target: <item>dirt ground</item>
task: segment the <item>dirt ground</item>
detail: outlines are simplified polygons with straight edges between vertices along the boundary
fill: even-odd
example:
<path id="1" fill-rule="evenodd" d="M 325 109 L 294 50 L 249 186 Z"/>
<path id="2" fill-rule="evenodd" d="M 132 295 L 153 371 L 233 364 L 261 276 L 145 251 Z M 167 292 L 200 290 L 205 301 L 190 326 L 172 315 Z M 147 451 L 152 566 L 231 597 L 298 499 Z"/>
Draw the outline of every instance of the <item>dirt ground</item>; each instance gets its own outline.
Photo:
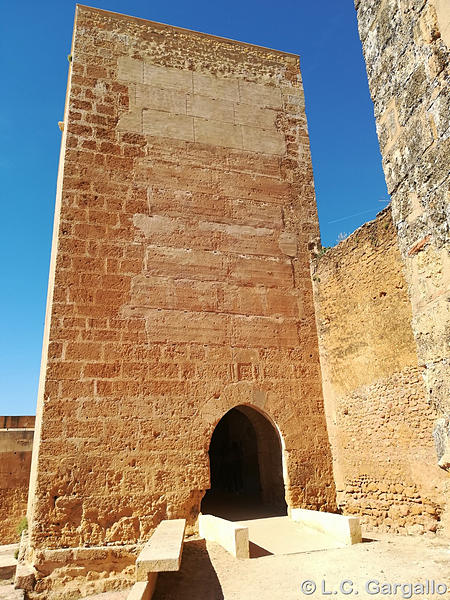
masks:
<path id="1" fill-rule="evenodd" d="M 377 598 L 450 599 L 450 542 L 442 538 L 408 537 L 377 535 L 376 539 L 344 548 L 285 555 L 268 555 L 248 560 L 235 559 L 218 545 L 202 540 L 195 540 L 185 543 L 181 570 L 177 573 L 166 573 L 159 576 L 154 600 L 299 600 L 303 598 L 326 598 L 331 595 L 337 598 L 356 596 L 360 599 Z M 126 592 L 117 592 L 93 597 L 89 600 L 126 600 Z M 439 594 L 443 587 L 433 593 L 427 593 L 426 583 L 428 579 L 429 583 L 428 591 L 432 592 L 432 582 L 447 585 L 449 592 Z M 407 585 L 424 583 L 424 593 L 414 593 Z M 316 592 L 308 594 L 310 584 L 301 585 L 306 581 L 312 581 L 316 586 Z M 394 588 L 393 584 L 402 584 L 407 586 Z M 380 586 L 390 583 L 391 589 Z"/>
<path id="2" fill-rule="evenodd" d="M 299 600 L 307 598 L 350 597 L 358 595 L 358 599 L 377 598 L 418 599 L 450 599 L 450 539 L 441 538 L 409 537 L 377 535 L 363 543 L 344 548 L 314 551 L 295 554 L 281 555 L 270 554 L 245 560 L 235 559 L 219 545 L 201 540 L 192 540 L 185 543 L 181 568 L 178 573 L 166 573 L 159 576 L 154 600 Z M 128 590 L 89 596 L 89 600 L 126 600 Z M 7 586 L 0 586 L 0 596 L 2 600 L 15 597 L 7 595 Z M 424 589 L 408 587 L 422 582 Z M 394 584 L 401 584 L 405 587 L 394 588 Z M 315 584 L 316 592 L 308 593 Z M 445 592 L 443 583 L 448 587 L 449 591 Z"/>
<path id="3" fill-rule="evenodd" d="M 154 600 L 254 600 L 297 600 L 308 597 L 325 598 L 330 595 L 341 597 L 358 594 L 358 598 L 389 597 L 403 598 L 408 595 L 408 590 L 397 588 L 397 594 L 372 594 L 365 591 L 366 582 L 373 580 L 383 583 L 400 583 L 404 584 L 429 581 L 442 582 L 450 588 L 450 542 L 419 538 L 399 537 L 385 538 L 345 548 L 286 555 L 272 555 L 246 560 L 236 560 L 218 545 L 200 540 L 186 544 L 180 573 L 163 574 L 159 578 Z M 303 581 L 313 581 L 317 588 L 314 594 L 305 594 L 301 588 Z M 438 594 L 419 594 L 411 597 L 422 598 L 443 598 Z M 345 579 L 354 582 L 343 584 L 343 592 L 354 590 L 353 594 L 341 593 L 340 586 Z M 377 584 L 368 584 L 371 592 L 377 590 Z M 309 584 L 305 584 L 305 592 L 309 591 Z M 450 592 L 443 596 L 450 599 Z"/>

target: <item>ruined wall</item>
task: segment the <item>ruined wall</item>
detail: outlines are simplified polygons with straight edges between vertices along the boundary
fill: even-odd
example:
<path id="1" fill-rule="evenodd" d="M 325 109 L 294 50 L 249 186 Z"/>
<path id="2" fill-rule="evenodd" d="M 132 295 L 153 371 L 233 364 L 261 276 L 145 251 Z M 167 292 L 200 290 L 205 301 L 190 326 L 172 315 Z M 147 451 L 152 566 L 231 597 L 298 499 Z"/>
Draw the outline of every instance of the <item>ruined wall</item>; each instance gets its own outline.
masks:
<path id="1" fill-rule="evenodd" d="M 417 346 L 419 363 L 424 373 L 428 401 L 436 408 L 437 418 L 434 433 L 439 464 L 447 470 L 450 466 L 449 434 L 450 430 L 449 315 L 450 265 L 449 254 L 449 197 L 450 145 L 449 129 L 450 109 L 450 89 L 448 84 L 450 29 L 450 4 L 445 0 L 356 0 L 359 30 L 366 62 L 370 89 L 373 100 L 378 134 L 387 184 L 392 200 L 393 219 L 397 229 L 400 249 L 404 263 L 413 316 L 412 325 Z"/>
<path id="2" fill-rule="evenodd" d="M 441 519 L 446 521 L 445 473 L 436 465 L 432 435 L 437 410 L 427 400 L 411 326 L 411 311 L 396 234 L 389 207 L 373 221 L 366 224 L 341 243 L 315 259 L 313 275 L 325 406 L 332 447 L 338 502 L 345 514 L 360 515 L 362 523 L 379 529 L 405 533 L 420 533 L 442 529 Z"/>
<path id="3" fill-rule="evenodd" d="M 77 8 L 63 137 L 38 410 L 38 421 L 29 509 L 31 549 L 29 555 L 41 574 L 35 591 L 44 592 L 51 583 L 43 578 L 57 562 L 58 548 L 136 542 L 147 538 L 161 519 L 186 517 L 192 527 L 209 480 L 208 445 L 215 425 L 228 410 L 239 404 L 254 406 L 277 424 L 283 443 L 286 500 L 289 506 L 334 509 L 335 495 L 323 404 L 307 245 L 319 235 L 299 62 L 295 56 L 89 8 Z M 102 556 L 92 548 L 76 555 Z"/>
<path id="4" fill-rule="evenodd" d="M 18 541 L 17 527 L 21 519 L 26 516 L 29 483 L 35 416 L 0 416 L 0 545 L 14 543 Z"/>

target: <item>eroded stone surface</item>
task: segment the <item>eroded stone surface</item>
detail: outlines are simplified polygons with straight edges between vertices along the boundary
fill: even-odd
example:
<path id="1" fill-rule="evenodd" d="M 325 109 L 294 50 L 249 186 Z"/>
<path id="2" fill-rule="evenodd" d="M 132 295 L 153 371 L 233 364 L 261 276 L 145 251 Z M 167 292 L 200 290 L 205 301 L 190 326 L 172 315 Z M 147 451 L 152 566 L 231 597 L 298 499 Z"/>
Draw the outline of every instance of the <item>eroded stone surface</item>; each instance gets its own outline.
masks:
<path id="1" fill-rule="evenodd" d="M 28 484 L 29 480 L 34 432 L 34 417 L 23 416 L 19 417 L 1 416 L 0 421 L 0 544 L 9 544 L 17 542 L 19 538 L 17 529 L 20 522 L 25 517 L 27 508 Z"/>
<path id="2" fill-rule="evenodd" d="M 414 2 L 407 0 L 356 0 L 358 21 L 377 124 L 377 128 L 387 184 L 392 200 L 392 213 L 404 262 L 413 316 L 412 325 L 418 351 L 418 358 L 425 382 L 428 403 L 434 407 L 438 419 L 450 417 L 449 322 L 450 261 L 449 256 L 449 164 L 450 160 L 449 111 L 450 96 L 448 78 L 450 61 L 449 42 L 450 9 L 448 2 L 437 0 Z M 444 461 L 440 466 L 448 470 L 448 462 Z"/>
<path id="3" fill-rule="evenodd" d="M 411 533 L 422 533 L 445 529 L 448 490 L 447 476 L 436 464 L 432 433 L 437 413 L 436 408 L 428 403 L 411 325 L 412 315 L 396 234 L 389 207 L 373 221 L 363 226 L 341 243 L 316 259 L 313 276 L 316 302 L 316 311 L 328 428 L 333 451 L 334 471 L 339 504 L 346 514 L 359 515 L 363 523 L 379 529 Z"/>

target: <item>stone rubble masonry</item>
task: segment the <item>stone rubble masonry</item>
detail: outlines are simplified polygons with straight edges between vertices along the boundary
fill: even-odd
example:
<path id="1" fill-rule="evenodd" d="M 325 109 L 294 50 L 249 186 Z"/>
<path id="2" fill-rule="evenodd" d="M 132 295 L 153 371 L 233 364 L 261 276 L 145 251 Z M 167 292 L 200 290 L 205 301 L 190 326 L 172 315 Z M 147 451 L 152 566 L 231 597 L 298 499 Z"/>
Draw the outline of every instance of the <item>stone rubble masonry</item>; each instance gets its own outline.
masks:
<path id="1" fill-rule="evenodd" d="M 0 416 L 0 545 L 15 543 L 19 541 L 17 530 L 20 520 L 26 516 L 28 491 L 35 420 L 35 416 Z"/>
<path id="2" fill-rule="evenodd" d="M 233 406 L 244 404 L 256 408 L 276 424 L 282 438 L 286 501 L 290 507 L 336 509 L 331 455 L 326 427 L 309 263 L 309 244 L 319 237 L 303 92 L 297 56 L 77 5 L 61 151 L 47 311 L 29 501 L 30 539 L 27 558 L 38 569 L 35 596 L 58 597 L 57 584 L 66 572 L 46 558 L 51 549 L 90 547 L 86 552 L 96 556 L 104 544 L 136 544 L 146 541 L 162 519 L 187 518 L 189 531 L 194 528 L 203 495 L 210 486 L 208 448 L 215 425 Z M 87 563 L 77 566 L 76 553 L 70 568 L 80 577 L 92 570 Z M 88 581 L 99 579 L 106 566 L 97 560 Z M 134 555 L 121 563 L 128 569 Z"/>
<path id="3" fill-rule="evenodd" d="M 333 458 L 338 504 L 345 514 L 359 516 L 363 525 L 383 531 L 413 534 L 449 530 L 449 476 L 436 464 L 432 434 L 437 412 L 435 406 L 428 404 L 411 325 L 412 316 L 397 238 L 389 207 L 338 245 L 315 259 L 313 276 L 325 407 Z"/>
<path id="4" fill-rule="evenodd" d="M 392 201 L 392 212 L 404 264 L 412 310 L 412 325 L 417 346 L 419 365 L 425 379 L 427 399 L 437 412 L 434 432 L 438 464 L 447 471 L 450 467 L 450 429 L 449 314 L 450 266 L 449 252 L 450 160 L 450 89 L 448 77 L 450 65 L 450 3 L 446 0 L 356 0 L 359 31 L 366 63 L 386 181 Z"/>

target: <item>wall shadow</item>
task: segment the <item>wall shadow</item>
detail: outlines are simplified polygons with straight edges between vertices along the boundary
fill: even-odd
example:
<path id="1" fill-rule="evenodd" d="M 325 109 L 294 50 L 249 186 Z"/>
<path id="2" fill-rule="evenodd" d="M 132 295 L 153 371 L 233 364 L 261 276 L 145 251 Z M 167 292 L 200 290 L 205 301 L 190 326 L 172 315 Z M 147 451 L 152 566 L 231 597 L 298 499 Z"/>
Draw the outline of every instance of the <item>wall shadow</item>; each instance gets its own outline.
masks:
<path id="1" fill-rule="evenodd" d="M 266 556 L 273 555 L 273 553 L 262 547 L 250 541 L 249 542 L 249 556 L 251 559 L 256 558 L 258 558 Z"/>
<path id="2" fill-rule="evenodd" d="M 209 557 L 205 540 L 192 540 L 184 543 L 181 567 L 178 572 L 167 572 L 159 574 L 153 600 L 223 600 L 224 596 L 219 580 Z"/>

